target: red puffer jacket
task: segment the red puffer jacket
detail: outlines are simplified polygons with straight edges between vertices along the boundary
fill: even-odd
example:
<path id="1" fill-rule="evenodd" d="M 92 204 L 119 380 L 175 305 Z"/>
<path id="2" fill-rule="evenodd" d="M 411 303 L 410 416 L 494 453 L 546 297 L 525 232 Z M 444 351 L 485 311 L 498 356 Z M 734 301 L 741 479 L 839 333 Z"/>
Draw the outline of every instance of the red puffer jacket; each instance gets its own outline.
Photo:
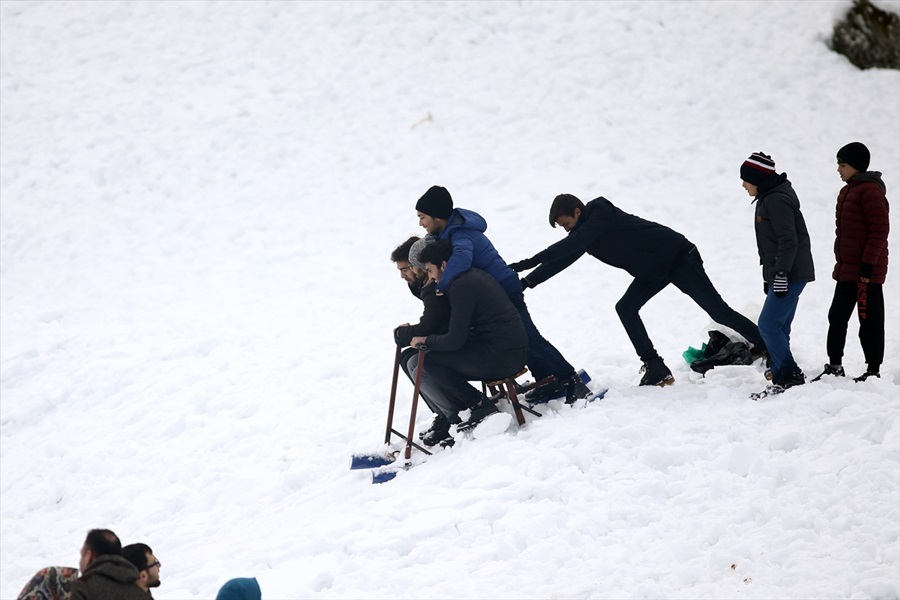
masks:
<path id="1" fill-rule="evenodd" d="M 870 280 L 874 283 L 884 283 L 887 271 L 888 261 L 889 207 L 885 194 L 886 189 L 879 172 L 868 172 L 853 176 L 839 192 L 836 209 L 836 238 L 834 247 L 836 263 L 832 277 L 838 281 L 856 281 L 861 276 L 861 264 L 873 265 Z"/>

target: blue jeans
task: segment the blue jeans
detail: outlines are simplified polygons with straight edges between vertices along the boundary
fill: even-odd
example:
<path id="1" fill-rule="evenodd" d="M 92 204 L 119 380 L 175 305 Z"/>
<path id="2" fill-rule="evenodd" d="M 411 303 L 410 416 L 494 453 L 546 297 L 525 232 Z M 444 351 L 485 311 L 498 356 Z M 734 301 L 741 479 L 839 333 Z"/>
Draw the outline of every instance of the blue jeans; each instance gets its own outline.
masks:
<path id="1" fill-rule="evenodd" d="M 806 281 L 789 282 L 787 296 L 778 298 L 770 287 L 758 321 L 759 330 L 765 342 L 771 361 L 771 370 L 774 383 L 778 384 L 784 376 L 801 371 L 794 359 L 789 346 L 790 342 L 791 324 L 797 308 L 800 295 L 807 283 Z"/>

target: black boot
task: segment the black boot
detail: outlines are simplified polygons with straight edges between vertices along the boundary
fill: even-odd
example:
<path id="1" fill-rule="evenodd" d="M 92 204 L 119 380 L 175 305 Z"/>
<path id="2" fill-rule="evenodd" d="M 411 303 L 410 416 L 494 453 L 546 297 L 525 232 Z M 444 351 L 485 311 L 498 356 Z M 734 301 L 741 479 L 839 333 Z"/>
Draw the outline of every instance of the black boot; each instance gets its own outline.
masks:
<path id="1" fill-rule="evenodd" d="M 426 431 L 424 436 L 422 437 L 422 441 L 425 446 L 432 447 L 439 444 L 443 444 L 452 439 L 449 433 L 450 423 L 447 419 L 440 415 L 438 415 L 435 420 L 430 429 Z"/>
<path id="2" fill-rule="evenodd" d="M 583 381 L 577 372 L 564 381 L 565 392 L 566 396 L 565 404 L 574 404 L 577 400 L 589 397 L 592 392 Z"/>
<path id="3" fill-rule="evenodd" d="M 841 377 L 845 377 L 845 372 L 843 368 L 840 364 L 825 364 L 823 372 L 811 380 L 811 382 L 815 382 L 821 380 L 823 376 L 829 375 L 830 376 Z"/>
<path id="4" fill-rule="evenodd" d="M 661 358 L 658 357 L 645 362 L 641 370 L 643 374 L 639 386 L 648 386 L 652 385 L 660 387 L 674 383 L 674 378 L 670 371 Z"/>
<path id="5" fill-rule="evenodd" d="M 485 398 L 471 409 L 470 416 L 467 420 L 462 422 L 457 425 L 457 430 L 461 432 L 468 431 L 474 428 L 487 417 L 499 411 L 492 402 Z"/>

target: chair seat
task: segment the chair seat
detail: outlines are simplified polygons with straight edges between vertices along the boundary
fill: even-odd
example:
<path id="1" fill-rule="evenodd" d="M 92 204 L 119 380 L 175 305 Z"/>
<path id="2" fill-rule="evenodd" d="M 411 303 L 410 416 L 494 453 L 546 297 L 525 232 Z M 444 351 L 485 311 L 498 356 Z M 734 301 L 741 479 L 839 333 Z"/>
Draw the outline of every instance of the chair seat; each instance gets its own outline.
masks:
<path id="1" fill-rule="evenodd" d="M 495 380 L 491 381 L 485 380 L 484 383 L 489 386 L 499 386 L 506 382 L 507 380 L 511 379 L 515 379 L 523 375 L 527 372 L 527 367 L 524 367 L 515 374 Z"/>

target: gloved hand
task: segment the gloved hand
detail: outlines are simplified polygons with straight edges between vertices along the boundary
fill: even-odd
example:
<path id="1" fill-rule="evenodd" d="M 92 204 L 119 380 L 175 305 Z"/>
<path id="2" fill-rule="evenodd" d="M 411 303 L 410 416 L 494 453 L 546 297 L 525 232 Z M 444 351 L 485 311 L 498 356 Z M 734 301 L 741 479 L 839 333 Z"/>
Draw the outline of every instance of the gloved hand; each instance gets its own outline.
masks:
<path id="1" fill-rule="evenodd" d="M 769 287 L 768 282 L 764 281 L 763 286 L 764 291 L 764 295 L 768 295 L 768 293 Z"/>
<path id="2" fill-rule="evenodd" d="M 516 272 L 520 272 L 538 266 L 539 262 L 535 261 L 532 257 L 532 259 L 527 259 L 512 263 L 507 264 L 509 268 Z"/>
<path id="3" fill-rule="evenodd" d="M 527 279 L 528 278 L 522 278 L 520 281 L 523 293 L 525 289 L 532 287 L 530 283 Z"/>
<path id="4" fill-rule="evenodd" d="M 864 282 L 868 282 L 872 277 L 873 265 L 869 263 L 862 263 L 860 266 L 860 280 Z"/>
<path id="5" fill-rule="evenodd" d="M 784 272 L 777 272 L 773 281 L 773 290 L 776 296 L 777 297 L 782 298 L 786 296 L 788 292 L 788 283 L 787 274 Z"/>

